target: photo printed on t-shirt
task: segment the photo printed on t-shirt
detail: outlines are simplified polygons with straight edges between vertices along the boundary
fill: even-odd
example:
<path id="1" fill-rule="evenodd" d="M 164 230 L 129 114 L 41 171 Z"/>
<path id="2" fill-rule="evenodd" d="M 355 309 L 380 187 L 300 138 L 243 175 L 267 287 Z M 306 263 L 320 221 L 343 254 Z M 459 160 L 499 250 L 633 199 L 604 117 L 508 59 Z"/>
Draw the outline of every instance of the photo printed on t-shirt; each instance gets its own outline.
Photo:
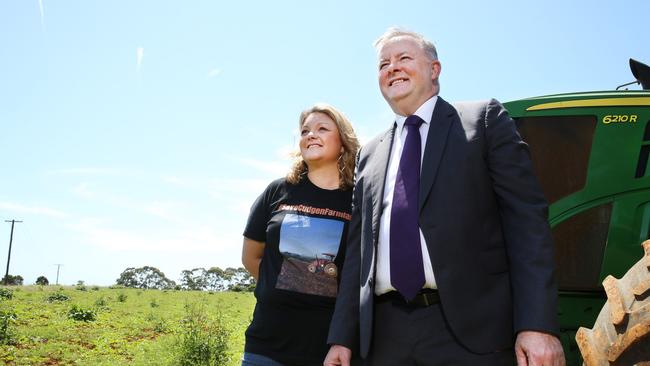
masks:
<path id="1" fill-rule="evenodd" d="M 277 279 L 276 288 L 302 293 L 330 297 L 335 297 L 337 293 L 337 281 L 338 269 L 334 262 L 340 245 L 344 228 L 344 222 L 336 219 L 322 218 L 298 214 L 287 213 L 281 223 L 279 249 L 283 257 L 282 267 Z"/>

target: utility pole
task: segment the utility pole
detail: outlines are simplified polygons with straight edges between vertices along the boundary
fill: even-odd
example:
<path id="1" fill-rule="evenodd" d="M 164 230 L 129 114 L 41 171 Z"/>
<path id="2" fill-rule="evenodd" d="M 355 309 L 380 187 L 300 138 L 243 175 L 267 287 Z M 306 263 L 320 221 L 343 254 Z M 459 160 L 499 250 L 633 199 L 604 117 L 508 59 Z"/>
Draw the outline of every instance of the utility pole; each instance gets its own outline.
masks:
<path id="1" fill-rule="evenodd" d="M 14 220 L 5 220 L 5 222 L 11 222 L 11 230 L 9 248 L 8 257 L 7 261 L 6 272 L 4 280 L 4 283 L 5 287 L 8 283 L 9 267 L 10 262 L 11 252 L 13 237 L 14 226 L 15 222 L 22 223 L 22 221 Z"/>
<path id="2" fill-rule="evenodd" d="M 58 285 L 59 276 L 59 272 L 60 268 L 63 264 L 55 264 L 57 267 L 56 285 Z"/>

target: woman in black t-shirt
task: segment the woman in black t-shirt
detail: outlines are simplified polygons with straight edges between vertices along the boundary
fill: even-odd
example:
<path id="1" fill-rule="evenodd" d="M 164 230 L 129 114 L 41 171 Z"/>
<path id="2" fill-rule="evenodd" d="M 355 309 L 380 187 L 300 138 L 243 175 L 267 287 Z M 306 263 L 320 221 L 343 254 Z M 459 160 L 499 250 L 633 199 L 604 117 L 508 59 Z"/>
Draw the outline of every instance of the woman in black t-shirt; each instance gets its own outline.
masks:
<path id="1" fill-rule="evenodd" d="M 328 329 L 334 307 L 340 273 L 343 264 L 350 214 L 355 158 L 359 145 L 351 125 L 344 115 L 331 106 L 324 104 L 317 104 L 301 113 L 299 121 L 300 135 L 299 151 L 296 155 L 296 162 L 287 177 L 271 182 L 252 206 L 244 234 L 242 261 L 245 267 L 257 281 L 255 295 L 257 300 L 251 324 L 246 332 L 245 354 L 241 365 L 278 366 L 321 366 L 328 349 L 326 342 Z"/>

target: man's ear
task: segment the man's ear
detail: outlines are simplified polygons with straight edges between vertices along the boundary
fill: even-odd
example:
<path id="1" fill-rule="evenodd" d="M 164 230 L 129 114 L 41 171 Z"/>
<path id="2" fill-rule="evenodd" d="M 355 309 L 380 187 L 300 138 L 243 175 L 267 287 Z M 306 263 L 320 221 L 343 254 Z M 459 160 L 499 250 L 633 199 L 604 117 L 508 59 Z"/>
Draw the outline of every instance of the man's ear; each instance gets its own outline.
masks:
<path id="1" fill-rule="evenodd" d="M 432 79 L 435 80 L 438 78 L 441 72 L 441 63 L 437 60 L 435 60 L 431 62 L 432 72 Z"/>

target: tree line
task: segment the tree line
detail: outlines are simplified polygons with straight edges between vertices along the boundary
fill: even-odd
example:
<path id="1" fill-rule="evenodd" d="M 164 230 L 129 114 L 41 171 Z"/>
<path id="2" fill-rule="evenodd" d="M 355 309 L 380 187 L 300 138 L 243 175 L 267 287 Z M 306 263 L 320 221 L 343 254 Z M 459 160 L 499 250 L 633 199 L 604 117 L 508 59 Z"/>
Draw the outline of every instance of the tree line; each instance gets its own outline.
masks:
<path id="1" fill-rule="evenodd" d="M 225 269 L 217 267 L 212 267 L 208 269 L 202 268 L 195 268 L 191 270 L 182 270 L 181 277 L 178 283 L 166 277 L 164 273 L 155 267 L 147 266 L 136 268 L 130 267 L 123 271 L 120 275 L 115 284 L 127 287 L 145 289 L 164 289 L 220 291 L 253 291 L 255 287 L 256 283 L 254 279 L 244 267 L 235 268 L 229 267 Z"/>
<path id="2" fill-rule="evenodd" d="M 162 289 L 213 291 L 254 291 L 256 282 L 246 269 L 242 267 L 236 268 L 229 267 L 225 269 L 217 267 L 212 267 L 208 269 L 202 268 L 195 268 L 191 270 L 182 270 L 180 279 L 178 283 L 166 277 L 164 273 L 156 267 L 149 266 L 139 267 L 140 268 L 130 267 L 124 270 L 116 281 L 116 285 L 132 288 L 147 289 Z M 3 277 L 0 283 L 10 285 L 19 286 L 23 285 L 23 277 L 19 275 L 16 276 L 11 275 Z M 39 276 L 35 283 L 39 285 L 49 286 L 49 280 L 44 276 Z"/>

